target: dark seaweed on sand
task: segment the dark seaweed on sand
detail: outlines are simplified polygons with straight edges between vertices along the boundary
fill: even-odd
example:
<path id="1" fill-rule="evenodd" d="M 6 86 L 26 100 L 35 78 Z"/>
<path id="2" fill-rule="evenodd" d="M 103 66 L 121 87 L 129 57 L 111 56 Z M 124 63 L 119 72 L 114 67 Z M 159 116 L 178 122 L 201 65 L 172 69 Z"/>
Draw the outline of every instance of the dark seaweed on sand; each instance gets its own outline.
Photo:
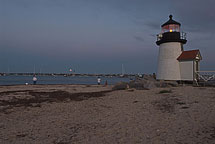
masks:
<path id="1" fill-rule="evenodd" d="M 78 93 L 70 93 L 65 91 L 61 91 L 45 92 L 39 92 L 28 90 L 24 90 L 26 91 L 14 91 L 2 92 L 1 91 L 0 96 L 12 95 L 11 94 L 15 95 L 20 92 L 27 95 L 29 95 L 33 96 L 27 99 L 27 98 L 22 99 L 14 97 L 10 100 L 0 100 L 0 106 L 3 108 L 0 108 L 0 112 L 4 112 L 8 109 L 12 109 L 14 107 L 22 107 L 20 106 L 29 107 L 40 107 L 40 104 L 44 102 L 50 103 L 55 102 L 75 101 L 79 101 L 86 100 L 93 97 L 100 97 L 105 96 L 106 92 L 107 93 L 111 91 L 92 92 Z"/>

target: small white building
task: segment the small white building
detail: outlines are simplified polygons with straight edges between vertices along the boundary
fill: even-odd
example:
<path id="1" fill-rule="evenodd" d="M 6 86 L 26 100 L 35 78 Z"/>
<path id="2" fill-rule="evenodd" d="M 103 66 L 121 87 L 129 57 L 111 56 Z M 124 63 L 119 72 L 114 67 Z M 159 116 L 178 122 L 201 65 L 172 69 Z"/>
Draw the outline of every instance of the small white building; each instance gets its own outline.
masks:
<path id="1" fill-rule="evenodd" d="M 180 67 L 181 80 L 184 81 L 190 81 L 197 80 L 198 78 L 196 74 L 197 70 L 198 72 L 200 68 L 200 63 L 199 63 L 202 58 L 199 50 L 191 50 L 189 51 L 183 51 L 179 57 L 176 59 L 179 61 Z"/>
<path id="2" fill-rule="evenodd" d="M 200 70 L 199 69 L 199 63 L 202 58 L 199 50 L 184 51 L 183 45 L 187 43 L 186 37 L 186 33 L 181 32 L 181 23 L 177 22 L 172 19 L 172 15 L 170 15 L 168 21 L 161 26 L 162 27 L 162 31 L 161 33 L 157 35 L 157 39 L 156 44 L 159 45 L 158 65 L 157 72 L 157 79 L 160 80 L 171 80 L 182 81 L 180 80 L 187 81 L 192 81 L 197 78 L 195 72 Z"/>

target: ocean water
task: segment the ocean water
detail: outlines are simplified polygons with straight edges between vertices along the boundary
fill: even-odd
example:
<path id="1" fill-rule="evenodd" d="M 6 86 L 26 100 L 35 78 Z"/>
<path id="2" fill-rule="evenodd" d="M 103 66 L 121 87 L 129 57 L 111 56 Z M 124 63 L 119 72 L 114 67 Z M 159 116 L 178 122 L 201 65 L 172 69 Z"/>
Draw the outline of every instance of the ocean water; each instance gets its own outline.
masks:
<path id="1" fill-rule="evenodd" d="M 37 76 L 37 84 L 90 84 L 92 85 L 97 84 L 97 77 L 93 76 L 70 76 L 66 77 L 62 76 Z M 33 84 L 33 77 L 31 76 L 0 76 L 0 85 L 22 85 L 27 83 L 29 84 Z M 111 77 L 110 77 L 100 77 L 101 79 L 101 84 L 105 84 L 105 81 L 112 85 L 117 83 L 118 82 L 129 82 L 132 78 Z"/>

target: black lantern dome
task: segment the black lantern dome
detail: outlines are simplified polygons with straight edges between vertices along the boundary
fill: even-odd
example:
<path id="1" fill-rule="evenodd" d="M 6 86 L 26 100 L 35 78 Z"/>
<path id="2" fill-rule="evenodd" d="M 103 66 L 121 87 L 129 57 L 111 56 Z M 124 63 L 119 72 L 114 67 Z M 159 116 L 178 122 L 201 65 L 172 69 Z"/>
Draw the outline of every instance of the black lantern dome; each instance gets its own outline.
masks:
<path id="1" fill-rule="evenodd" d="M 163 27 L 167 25 L 173 24 L 181 26 L 182 25 L 178 22 L 173 20 L 172 17 L 174 16 L 170 15 L 169 16 L 169 20 L 160 27 Z"/>
<path id="2" fill-rule="evenodd" d="M 179 42 L 183 44 L 185 44 L 187 42 L 186 38 L 186 34 L 182 32 L 180 32 L 180 28 L 181 24 L 178 22 L 172 19 L 174 17 L 171 15 L 169 15 L 169 20 L 160 27 L 162 27 L 162 31 L 161 33 L 157 35 L 157 45 L 159 45 L 163 43 L 170 42 Z"/>

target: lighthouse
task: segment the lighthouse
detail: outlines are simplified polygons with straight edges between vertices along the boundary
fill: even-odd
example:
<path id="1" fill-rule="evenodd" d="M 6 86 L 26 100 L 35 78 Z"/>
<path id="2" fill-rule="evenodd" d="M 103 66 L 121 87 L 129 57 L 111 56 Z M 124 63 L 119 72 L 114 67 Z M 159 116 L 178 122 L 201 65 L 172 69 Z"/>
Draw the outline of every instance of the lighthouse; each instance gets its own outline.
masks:
<path id="1" fill-rule="evenodd" d="M 182 32 L 181 31 L 181 24 L 178 22 L 174 20 L 172 15 L 169 15 L 169 20 L 161 26 L 161 33 L 157 35 L 157 39 L 156 43 L 159 47 L 158 61 L 157 74 L 157 80 L 172 80 L 177 81 L 181 80 L 188 81 L 192 81 L 197 78 L 196 77 L 195 73 L 199 70 L 199 62 L 202 58 L 199 50 L 196 50 L 184 51 L 183 45 L 187 43 L 186 37 L 186 33 Z"/>

